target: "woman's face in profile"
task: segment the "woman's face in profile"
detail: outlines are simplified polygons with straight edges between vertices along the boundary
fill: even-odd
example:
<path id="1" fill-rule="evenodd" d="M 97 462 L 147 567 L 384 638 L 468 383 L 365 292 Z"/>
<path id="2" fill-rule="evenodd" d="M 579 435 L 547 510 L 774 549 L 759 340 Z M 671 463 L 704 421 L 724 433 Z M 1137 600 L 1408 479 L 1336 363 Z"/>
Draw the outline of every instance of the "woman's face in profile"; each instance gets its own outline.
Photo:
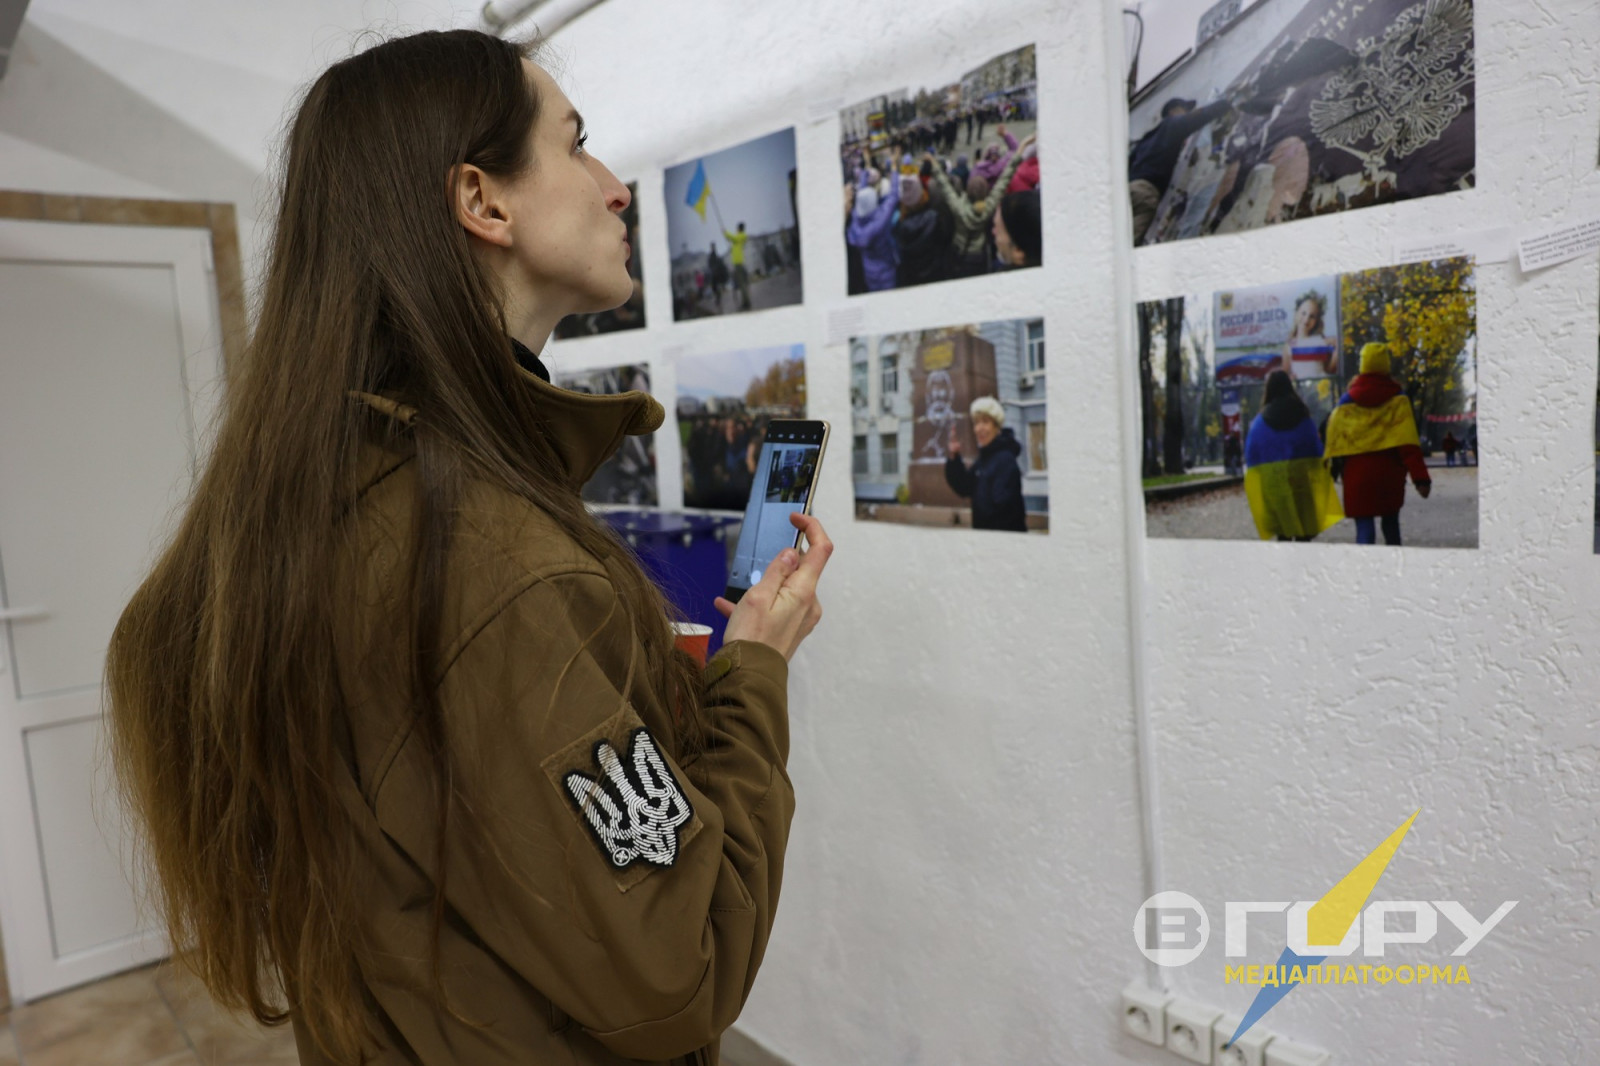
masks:
<path id="1" fill-rule="evenodd" d="M 538 302 L 564 307 L 565 313 L 598 312 L 621 306 L 632 293 L 626 226 L 620 216 L 632 200 L 628 189 L 599 160 L 588 154 L 581 142 L 585 134 L 576 110 L 551 76 L 536 64 L 524 59 L 524 67 L 539 96 L 539 114 L 531 134 L 531 168 L 505 191 L 519 274 L 536 288 Z"/>

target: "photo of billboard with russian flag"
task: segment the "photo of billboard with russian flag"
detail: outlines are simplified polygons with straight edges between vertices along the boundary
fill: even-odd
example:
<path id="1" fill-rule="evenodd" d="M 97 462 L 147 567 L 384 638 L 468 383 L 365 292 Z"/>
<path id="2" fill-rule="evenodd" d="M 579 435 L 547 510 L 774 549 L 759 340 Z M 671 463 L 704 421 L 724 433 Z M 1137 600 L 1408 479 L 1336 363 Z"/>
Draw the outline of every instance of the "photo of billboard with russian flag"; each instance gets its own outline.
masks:
<path id="1" fill-rule="evenodd" d="M 1273 369 L 1285 369 L 1298 381 L 1339 375 L 1337 279 L 1333 275 L 1241 289 L 1222 290 L 1215 293 L 1213 309 L 1217 383 L 1221 386 L 1262 383 Z"/>
<path id="2" fill-rule="evenodd" d="M 1467 548 L 1478 546 L 1476 264 L 1469 257 L 1426 261 L 1145 301 L 1137 305 L 1141 467 L 1147 535 L 1156 538 Z"/>

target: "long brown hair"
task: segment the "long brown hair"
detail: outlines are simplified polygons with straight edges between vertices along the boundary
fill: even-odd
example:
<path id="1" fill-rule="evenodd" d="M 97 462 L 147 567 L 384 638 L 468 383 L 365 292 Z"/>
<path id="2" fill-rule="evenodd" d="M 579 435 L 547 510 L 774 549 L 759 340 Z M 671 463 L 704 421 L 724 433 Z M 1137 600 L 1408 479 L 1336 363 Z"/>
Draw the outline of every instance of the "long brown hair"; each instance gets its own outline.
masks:
<path id="1" fill-rule="evenodd" d="M 454 167 L 469 162 L 496 176 L 516 177 L 533 165 L 528 143 L 541 104 L 521 62 L 538 47 L 460 29 L 392 39 L 333 65 L 308 88 L 287 131 L 277 218 L 253 338 L 231 377 L 211 452 L 175 536 L 122 615 L 109 647 L 106 678 L 113 763 L 156 875 L 155 900 L 175 947 L 220 1004 L 274 1025 L 296 1013 L 328 1054 L 356 1062 L 374 1037 L 359 985 L 363 912 L 353 890 L 354 828 L 337 795 L 352 759 L 333 637 L 336 605 L 327 594 L 350 538 L 345 525 L 361 442 L 378 432 L 405 432 L 416 457 L 415 539 L 407 589 L 410 699 L 432 753 L 438 816 L 432 974 L 439 995 L 438 936 L 444 905 L 444 826 L 472 806 L 453 779 L 436 688 L 443 641 L 440 619 L 454 508 L 469 480 L 486 481 L 537 504 L 607 568 L 641 647 L 642 676 L 679 707 L 699 707 L 700 673 L 673 650 L 666 603 L 630 554 L 584 510 L 515 365 L 496 281 L 478 262 L 455 215 Z M 420 411 L 405 430 L 378 430 L 349 392 L 386 393 Z"/>

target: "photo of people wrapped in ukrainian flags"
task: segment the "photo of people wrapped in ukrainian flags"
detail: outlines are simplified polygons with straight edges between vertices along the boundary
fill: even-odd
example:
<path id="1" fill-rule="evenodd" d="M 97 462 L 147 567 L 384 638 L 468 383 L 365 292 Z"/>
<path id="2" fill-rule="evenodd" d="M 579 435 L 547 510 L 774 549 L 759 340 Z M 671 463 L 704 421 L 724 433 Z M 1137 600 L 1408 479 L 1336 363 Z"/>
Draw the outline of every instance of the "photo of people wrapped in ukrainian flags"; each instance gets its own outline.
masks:
<path id="1" fill-rule="evenodd" d="M 1149 537 L 1468 548 L 1477 547 L 1476 305 L 1473 260 L 1458 257 L 1145 302 L 1137 311 L 1142 446 L 1141 475 Z"/>

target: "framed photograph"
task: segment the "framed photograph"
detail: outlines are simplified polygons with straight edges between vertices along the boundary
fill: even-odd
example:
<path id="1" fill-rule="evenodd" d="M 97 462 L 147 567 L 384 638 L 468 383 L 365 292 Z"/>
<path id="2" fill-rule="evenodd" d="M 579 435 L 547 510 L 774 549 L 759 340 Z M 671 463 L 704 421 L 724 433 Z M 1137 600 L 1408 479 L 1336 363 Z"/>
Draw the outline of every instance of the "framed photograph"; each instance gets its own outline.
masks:
<path id="1" fill-rule="evenodd" d="M 1049 530 L 1045 340 L 1043 318 L 1020 318 L 851 338 L 852 458 L 857 519 L 944 529 L 974 529 L 1043 534 Z"/>
<path id="2" fill-rule="evenodd" d="M 1037 143 L 1037 79 L 1033 44 L 992 58 L 944 84 L 895 91 L 863 100 L 841 111 L 841 158 L 849 295 L 935 283 L 1042 264 Z"/>
<path id="3" fill-rule="evenodd" d="M 806 385 L 804 345 L 793 345 L 737 350 L 678 359 L 677 419 L 683 466 L 684 502 L 686 507 L 744 512 L 755 478 L 760 447 L 768 423 L 773 419 L 796 419 L 806 417 Z"/>
<path id="4" fill-rule="evenodd" d="M 797 171 L 794 129 L 790 128 L 666 169 L 664 179 L 675 321 L 799 304 L 802 300 L 802 268 L 796 204 Z"/>
<path id="5" fill-rule="evenodd" d="M 1138 306 L 1141 462 L 1147 533 L 1150 537 L 1476 548 L 1479 539 L 1475 264 L 1459 257 L 1146 302 Z"/>
<path id="6" fill-rule="evenodd" d="M 1472 188 L 1475 182 L 1475 45 L 1473 0 L 1142 0 L 1123 7 L 1128 59 L 1129 194 L 1134 244 L 1144 245 L 1248 230 L 1301 218 Z"/>

